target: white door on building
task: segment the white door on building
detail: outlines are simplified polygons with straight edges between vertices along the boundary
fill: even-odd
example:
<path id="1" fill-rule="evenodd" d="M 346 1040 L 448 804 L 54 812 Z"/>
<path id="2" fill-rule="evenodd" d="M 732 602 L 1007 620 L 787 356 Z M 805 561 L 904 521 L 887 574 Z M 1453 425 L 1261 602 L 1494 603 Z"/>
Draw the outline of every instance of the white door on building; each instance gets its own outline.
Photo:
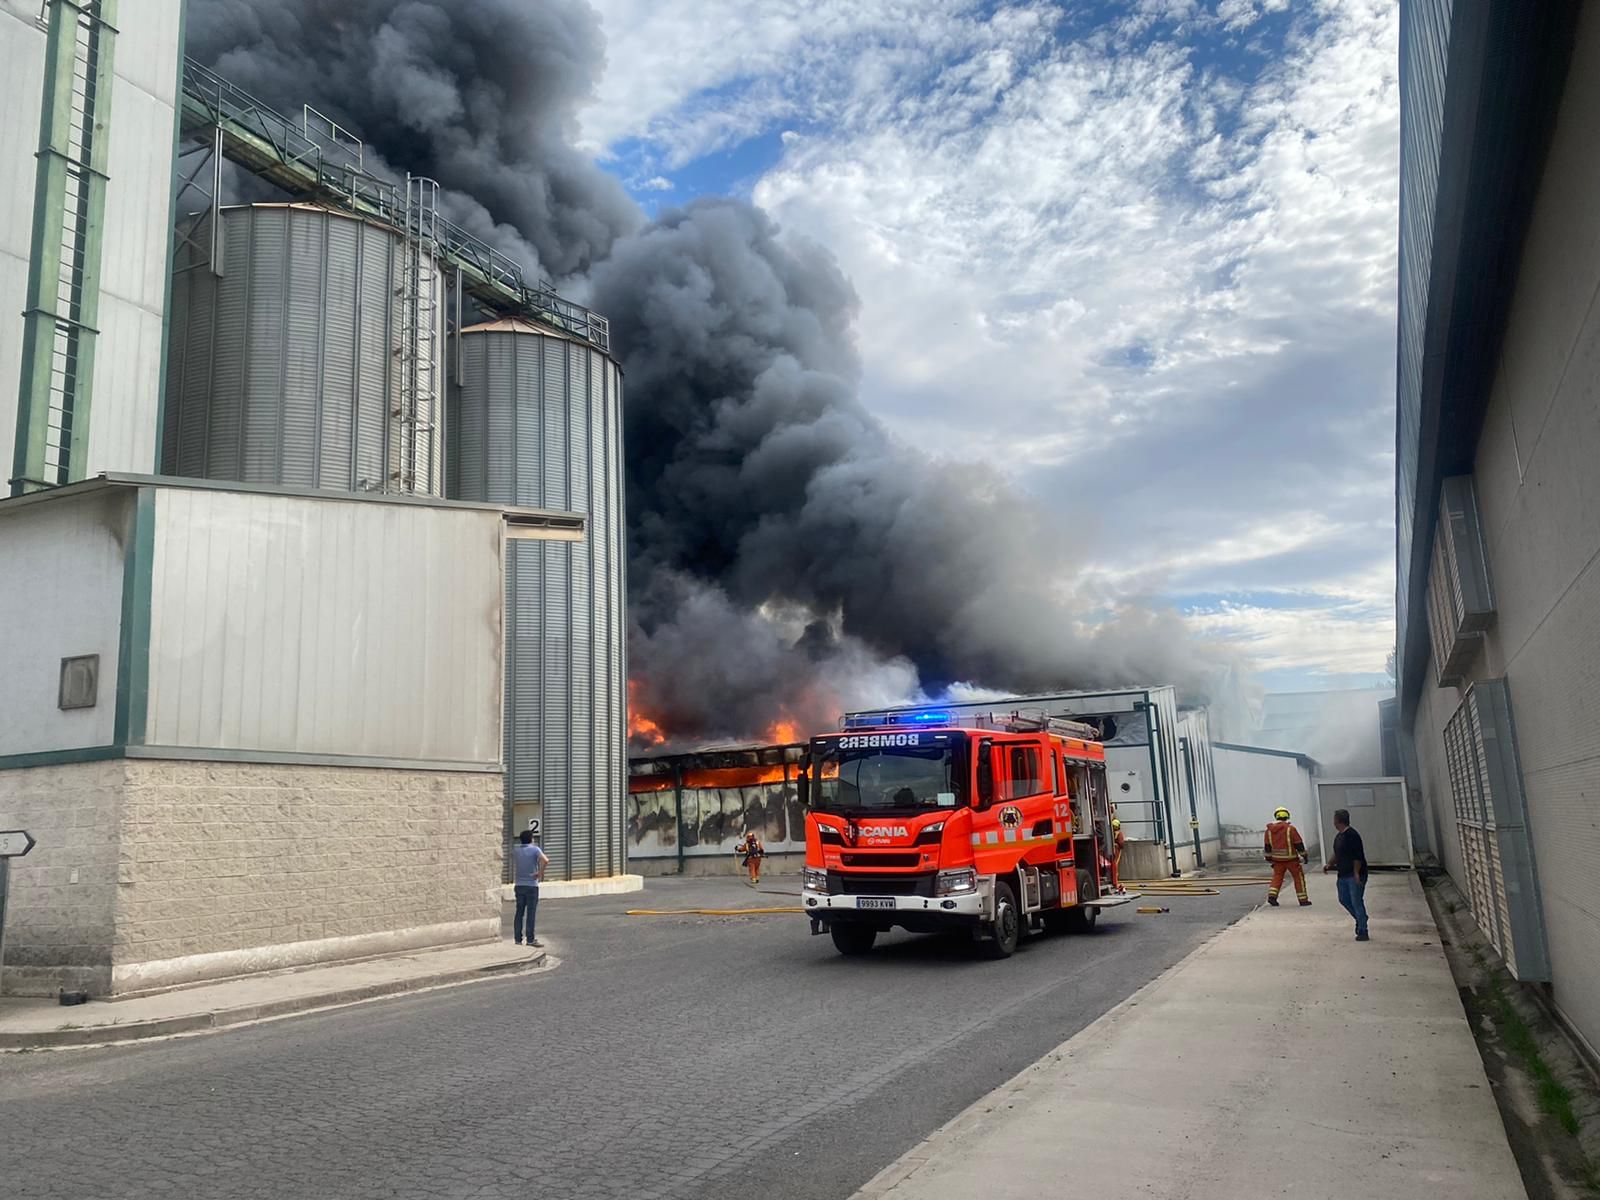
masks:
<path id="1" fill-rule="evenodd" d="M 1412 866 L 1412 847 L 1404 778 L 1383 778 L 1319 780 L 1317 784 L 1319 815 L 1324 857 L 1331 855 L 1334 837 L 1333 814 L 1339 808 L 1349 809 L 1351 826 L 1361 834 L 1369 866 L 1408 867 Z"/>

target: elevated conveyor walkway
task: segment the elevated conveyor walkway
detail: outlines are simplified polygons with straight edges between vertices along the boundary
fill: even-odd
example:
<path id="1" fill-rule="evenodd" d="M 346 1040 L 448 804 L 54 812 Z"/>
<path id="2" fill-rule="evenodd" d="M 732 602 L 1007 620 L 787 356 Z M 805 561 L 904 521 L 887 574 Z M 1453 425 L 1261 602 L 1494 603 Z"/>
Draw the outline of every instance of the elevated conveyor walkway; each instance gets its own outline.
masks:
<path id="1" fill-rule="evenodd" d="M 406 228 L 406 186 L 370 173 L 361 162 L 361 143 L 309 108 L 299 122 L 281 114 L 194 60 L 185 60 L 182 99 L 182 129 L 185 139 L 215 142 L 224 156 L 298 199 L 313 201 Z M 441 215 L 437 219 L 437 245 L 442 268 L 459 273 L 462 289 L 492 315 L 521 317 L 550 325 L 610 353 L 607 320 L 579 305 L 563 299 L 547 286 L 527 283 L 522 266 Z"/>

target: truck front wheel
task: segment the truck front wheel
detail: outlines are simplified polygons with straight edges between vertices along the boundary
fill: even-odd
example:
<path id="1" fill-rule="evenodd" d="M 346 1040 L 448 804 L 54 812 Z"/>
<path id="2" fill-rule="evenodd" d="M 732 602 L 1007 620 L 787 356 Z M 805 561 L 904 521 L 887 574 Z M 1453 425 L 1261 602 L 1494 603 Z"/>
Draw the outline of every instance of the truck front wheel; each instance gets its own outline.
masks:
<path id="1" fill-rule="evenodd" d="M 995 884 L 994 917 L 990 930 L 991 938 L 982 944 L 987 957 L 998 960 L 1010 957 L 1016 950 L 1020 935 L 1021 921 L 1014 891 L 1010 885 L 1002 880 Z"/>
<path id="2" fill-rule="evenodd" d="M 870 952 L 876 940 L 876 930 L 870 927 L 844 922 L 832 922 L 830 926 L 830 934 L 836 948 L 840 954 L 848 956 L 864 955 Z"/>

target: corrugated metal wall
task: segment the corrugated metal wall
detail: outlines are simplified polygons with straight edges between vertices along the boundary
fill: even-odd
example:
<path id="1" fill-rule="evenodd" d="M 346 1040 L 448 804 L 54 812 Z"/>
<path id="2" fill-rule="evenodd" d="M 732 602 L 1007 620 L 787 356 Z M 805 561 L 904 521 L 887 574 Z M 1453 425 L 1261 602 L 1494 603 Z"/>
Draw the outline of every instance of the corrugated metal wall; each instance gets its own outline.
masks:
<path id="1" fill-rule="evenodd" d="M 398 385 L 396 343 L 400 328 L 395 294 L 400 282 L 401 237 L 388 227 L 303 205 L 259 205 L 223 211 L 223 277 L 202 268 L 183 272 L 174 281 L 162 466 L 165 473 L 224 480 L 356 490 L 381 490 L 389 473 Z M 417 490 L 442 495 L 442 439 L 434 435 L 431 479 Z"/>
<path id="2" fill-rule="evenodd" d="M 1600 282 L 1600 264 L 1584 248 L 1600 244 L 1600 185 L 1595 176 L 1592 131 L 1600 117 L 1600 10 L 1586 5 L 1571 45 L 1571 62 L 1518 267 L 1514 296 L 1498 345 L 1500 356 L 1472 464 L 1484 544 L 1498 612 L 1465 681 L 1479 687 L 1503 677 L 1512 708 L 1528 838 L 1536 868 L 1549 955 L 1551 999 L 1592 1050 L 1600 1050 L 1600 761 L 1600 724 L 1595 721 L 1595 680 L 1600 677 L 1600 496 L 1593 464 L 1600 458 L 1594 364 L 1600 361 L 1600 312 L 1587 302 Z M 1461 726 L 1470 716 L 1463 688 L 1434 688 L 1431 663 L 1411 729 L 1437 853 L 1462 891 L 1482 897 L 1487 846 L 1463 845 L 1462 827 L 1488 823 L 1459 806 L 1452 778 L 1471 780 L 1478 768 Z"/>
<path id="3" fill-rule="evenodd" d="M 451 494 L 461 499 L 566 509 L 588 517 L 588 536 L 578 543 L 516 542 L 508 548 L 506 588 L 506 738 L 507 840 L 512 803 L 539 802 L 543 843 L 556 878 L 589 878 L 621 873 L 625 864 L 623 809 L 626 796 L 623 519 L 620 370 L 609 357 L 586 345 L 519 323 L 504 322 L 464 331 L 461 385 L 451 418 Z"/>
<path id="4" fill-rule="evenodd" d="M 1184 810 L 1199 822 L 1198 830 L 1201 843 L 1209 843 L 1220 839 L 1220 816 L 1208 712 L 1204 709 L 1191 709 L 1179 715 L 1177 731 L 1180 739 L 1180 757 L 1185 781 Z M 1180 819 L 1185 826 L 1192 817 L 1187 814 Z M 1190 791 L 1192 787 L 1192 810 Z"/>
<path id="5" fill-rule="evenodd" d="M 1433 498 L 1416 496 L 1420 466 L 1423 358 L 1444 113 L 1444 101 L 1453 0 L 1413 0 L 1400 6 L 1400 68 L 1401 136 L 1397 416 L 1397 601 L 1399 646 L 1406 646 L 1412 546 L 1417 508 L 1431 509 Z"/>
<path id="6" fill-rule="evenodd" d="M 500 756 L 502 518 L 498 513 L 401 502 L 335 500 L 176 488 L 157 491 L 151 604 L 149 692 L 146 742 L 151 746 L 340 755 L 495 766 Z"/>

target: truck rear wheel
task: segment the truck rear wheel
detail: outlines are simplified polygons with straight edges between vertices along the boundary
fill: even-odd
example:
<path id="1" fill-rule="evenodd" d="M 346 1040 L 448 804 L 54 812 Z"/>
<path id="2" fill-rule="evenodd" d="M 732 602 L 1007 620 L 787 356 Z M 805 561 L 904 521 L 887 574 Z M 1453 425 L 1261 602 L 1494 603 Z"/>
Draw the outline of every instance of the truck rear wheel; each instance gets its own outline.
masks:
<path id="1" fill-rule="evenodd" d="M 840 954 L 848 956 L 857 956 L 869 953 L 874 945 L 876 937 L 876 930 L 870 927 L 851 923 L 832 922 L 830 926 L 830 934 L 836 948 Z"/>
<path id="2" fill-rule="evenodd" d="M 1079 900 L 1080 904 L 1065 911 L 1065 927 L 1069 932 L 1082 933 L 1093 932 L 1096 926 L 1099 909 L 1095 907 L 1084 907 L 1083 901 L 1095 898 L 1093 887 L 1088 871 L 1080 868 L 1076 873 Z"/>
<path id="3" fill-rule="evenodd" d="M 1010 957 L 1016 950 L 1021 930 L 1021 919 L 1014 890 L 1005 881 L 996 881 L 994 902 L 995 914 L 989 931 L 991 935 L 990 939 L 982 943 L 985 955 L 996 960 Z"/>
<path id="4" fill-rule="evenodd" d="M 1099 909 L 1094 907 L 1084 907 L 1080 905 L 1065 911 L 1065 928 L 1068 932 L 1077 933 L 1092 933 L 1096 927 Z"/>

